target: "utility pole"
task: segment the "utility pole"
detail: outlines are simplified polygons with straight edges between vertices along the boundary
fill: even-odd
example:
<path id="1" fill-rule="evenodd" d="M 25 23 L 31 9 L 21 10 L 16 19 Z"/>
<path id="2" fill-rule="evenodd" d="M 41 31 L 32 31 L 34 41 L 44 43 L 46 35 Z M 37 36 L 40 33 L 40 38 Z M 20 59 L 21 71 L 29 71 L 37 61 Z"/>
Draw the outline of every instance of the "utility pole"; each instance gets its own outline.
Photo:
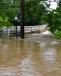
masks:
<path id="1" fill-rule="evenodd" d="M 24 30 L 25 20 L 24 13 L 25 11 L 24 10 L 25 4 L 25 0 L 20 0 L 20 16 L 21 16 L 20 20 L 21 18 L 20 23 L 20 36 L 23 40 L 24 38 Z"/>

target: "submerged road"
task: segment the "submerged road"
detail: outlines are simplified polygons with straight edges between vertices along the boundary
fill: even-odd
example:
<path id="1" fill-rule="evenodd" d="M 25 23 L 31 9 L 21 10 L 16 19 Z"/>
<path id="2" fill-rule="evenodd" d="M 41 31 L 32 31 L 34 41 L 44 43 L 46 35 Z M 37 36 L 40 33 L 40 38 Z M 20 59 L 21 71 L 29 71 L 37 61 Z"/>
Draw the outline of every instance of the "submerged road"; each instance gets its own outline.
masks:
<path id="1" fill-rule="evenodd" d="M 60 42 L 53 39 L 49 37 L 35 37 L 38 35 L 32 35 L 33 37 L 30 36 L 25 38 L 26 39 L 22 40 L 19 38 L 18 39 L 14 38 L 4 39 L 5 38 L 1 39 L 0 40 L 0 76 L 61 76 L 61 44 Z"/>

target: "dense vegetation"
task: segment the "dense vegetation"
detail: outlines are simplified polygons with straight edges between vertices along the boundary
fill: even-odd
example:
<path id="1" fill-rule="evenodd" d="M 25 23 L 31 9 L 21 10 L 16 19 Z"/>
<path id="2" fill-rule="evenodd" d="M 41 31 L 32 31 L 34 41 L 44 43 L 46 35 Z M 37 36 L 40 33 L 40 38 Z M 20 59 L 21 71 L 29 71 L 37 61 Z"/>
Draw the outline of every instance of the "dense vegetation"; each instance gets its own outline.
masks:
<path id="1" fill-rule="evenodd" d="M 46 10 L 43 4 L 39 4 L 41 3 L 41 0 L 25 0 L 25 24 L 28 25 L 36 25 L 34 24 L 38 25 L 36 24 L 42 24 L 46 23 L 46 14 L 45 16 Z M 20 13 L 19 8 L 20 10 L 20 3 L 19 5 L 20 1 L 19 3 L 20 0 L 1 0 L 0 3 L 0 27 L 4 26 L 8 26 L 7 27 L 12 25 L 15 24 L 15 20 L 14 22 L 16 15 L 18 18 L 18 20 L 21 16 L 18 14 Z"/>
<path id="2" fill-rule="evenodd" d="M 48 16 L 48 20 L 47 21 L 50 28 L 50 32 L 51 30 L 52 34 L 53 32 L 56 38 L 61 38 L 61 0 L 60 1 L 56 10 L 52 10 L 52 12 L 50 12 Z M 50 19 L 49 20 L 49 18 L 50 18 Z"/>
<path id="3" fill-rule="evenodd" d="M 36 1 L 38 0 L 30 0 L 26 2 L 25 3 L 25 20 L 26 24 L 31 25 L 43 24 L 46 23 L 46 15 L 45 14 L 47 10 L 46 10 L 44 6 L 41 2 L 41 0 Z"/>
<path id="4" fill-rule="evenodd" d="M 19 5 L 18 6 L 19 1 L 17 0 L 0 0 L 0 27 L 6 26 L 7 27 L 11 26 L 12 25 L 14 24 L 12 22 L 17 14 L 18 9 Z M 12 3 L 12 1 L 13 1 L 13 2 Z"/>
<path id="5" fill-rule="evenodd" d="M 58 5 L 57 9 L 51 11 L 46 8 L 49 8 L 49 4 L 48 4 L 43 0 L 25 0 L 25 24 L 28 25 L 36 25 L 41 24 L 39 25 L 47 23 L 49 28 L 50 28 L 50 31 L 55 34 L 55 35 L 57 38 L 61 38 L 61 0 L 60 1 L 58 4 Z M 14 21 L 16 16 L 18 17 L 19 20 L 20 18 L 20 14 L 19 16 L 20 10 L 19 12 L 20 8 L 20 3 L 19 5 L 20 1 L 19 3 L 20 0 L 0 0 L 0 27 L 6 26 L 7 27 L 14 25 Z"/>

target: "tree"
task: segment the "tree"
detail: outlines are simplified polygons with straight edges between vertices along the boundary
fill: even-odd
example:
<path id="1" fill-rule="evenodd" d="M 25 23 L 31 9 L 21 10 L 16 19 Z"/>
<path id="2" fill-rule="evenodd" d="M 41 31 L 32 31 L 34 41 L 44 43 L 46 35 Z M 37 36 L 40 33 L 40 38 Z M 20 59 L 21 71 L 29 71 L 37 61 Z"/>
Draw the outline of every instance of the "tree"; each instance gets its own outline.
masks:
<path id="1" fill-rule="evenodd" d="M 0 27 L 6 26 L 7 27 L 11 26 L 12 25 L 13 25 L 12 21 L 13 21 L 17 13 L 17 11 L 19 7 L 18 2 L 19 4 L 19 0 L 0 0 Z"/>
<path id="2" fill-rule="evenodd" d="M 43 4 L 39 4 L 41 3 L 41 0 L 28 0 L 30 1 L 26 1 L 25 4 L 25 24 L 28 25 L 36 25 L 34 24 L 38 25 L 36 24 L 42 24 L 46 23 L 46 18 L 45 20 L 46 14 L 45 16 L 46 10 Z"/>
<path id="3" fill-rule="evenodd" d="M 59 30 L 60 32 L 61 28 L 61 0 L 60 0 L 59 5 L 60 6 L 56 8 L 58 9 L 50 11 L 50 13 L 48 13 L 48 18 L 47 23 L 48 21 L 48 26 L 50 27 L 50 31 L 54 32 L 53 33 L 57 31 L 55 30 Z"/>
<path id="4" fill-rule="evenodd" d="M 28 25 L 42 24 L 46 23 L 46 17 L 48 16 L 45 15 L 46 11 L 46 9 L 44 5 L 42 4 L 44 3 L 40 3 L 45 0 L 25 0 L 25 24 Z M 0 3 L 0 19 L 1 23 L 0 21 L 0 26 L 7 26 L 7 27 L 12 25 L 15 23 L 13 23 L 15 16 L 17 16 L 20 22 L 20 16 L 21 18 L 20 13 L 20 3 L 19 5 L 20 1 L 19 3 L 20 0 L 1 0 Z M 3 17 L 4 17 L 4 18 L 3 19 Z M 5 19 L 5 20 L 4 21 L 4 19 Z M 3 25 L 3 23 L 4 23 L 4 24 Z"/>
<path id="5" fill-rule="evenodd" d="M 50 31 L 54 34 L 56 38 L 61 38 L 61 0 L 60 1 L 57 8 L 55 9 L 57 10 L 53 10 L 48 13 L 48 20 L 47 18 L 48 25 L 50 29 Z"/>

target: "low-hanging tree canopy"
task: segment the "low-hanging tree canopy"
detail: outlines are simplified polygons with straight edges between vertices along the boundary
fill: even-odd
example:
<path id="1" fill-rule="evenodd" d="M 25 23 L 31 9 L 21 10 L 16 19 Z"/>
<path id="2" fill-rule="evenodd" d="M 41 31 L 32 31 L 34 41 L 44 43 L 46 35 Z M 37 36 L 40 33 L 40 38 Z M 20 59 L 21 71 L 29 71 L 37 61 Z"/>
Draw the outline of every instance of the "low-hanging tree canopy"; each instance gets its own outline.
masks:
<path id="1" fill-rule="evenodd" d="M 0 0 L 0 27 L 6 26 L 7 27 L 11 26 L 12 25 L 13 25 L 11 21 L 13 21 L 16 15 L 17 11 L 19 7 L 19 0 Z"/>

